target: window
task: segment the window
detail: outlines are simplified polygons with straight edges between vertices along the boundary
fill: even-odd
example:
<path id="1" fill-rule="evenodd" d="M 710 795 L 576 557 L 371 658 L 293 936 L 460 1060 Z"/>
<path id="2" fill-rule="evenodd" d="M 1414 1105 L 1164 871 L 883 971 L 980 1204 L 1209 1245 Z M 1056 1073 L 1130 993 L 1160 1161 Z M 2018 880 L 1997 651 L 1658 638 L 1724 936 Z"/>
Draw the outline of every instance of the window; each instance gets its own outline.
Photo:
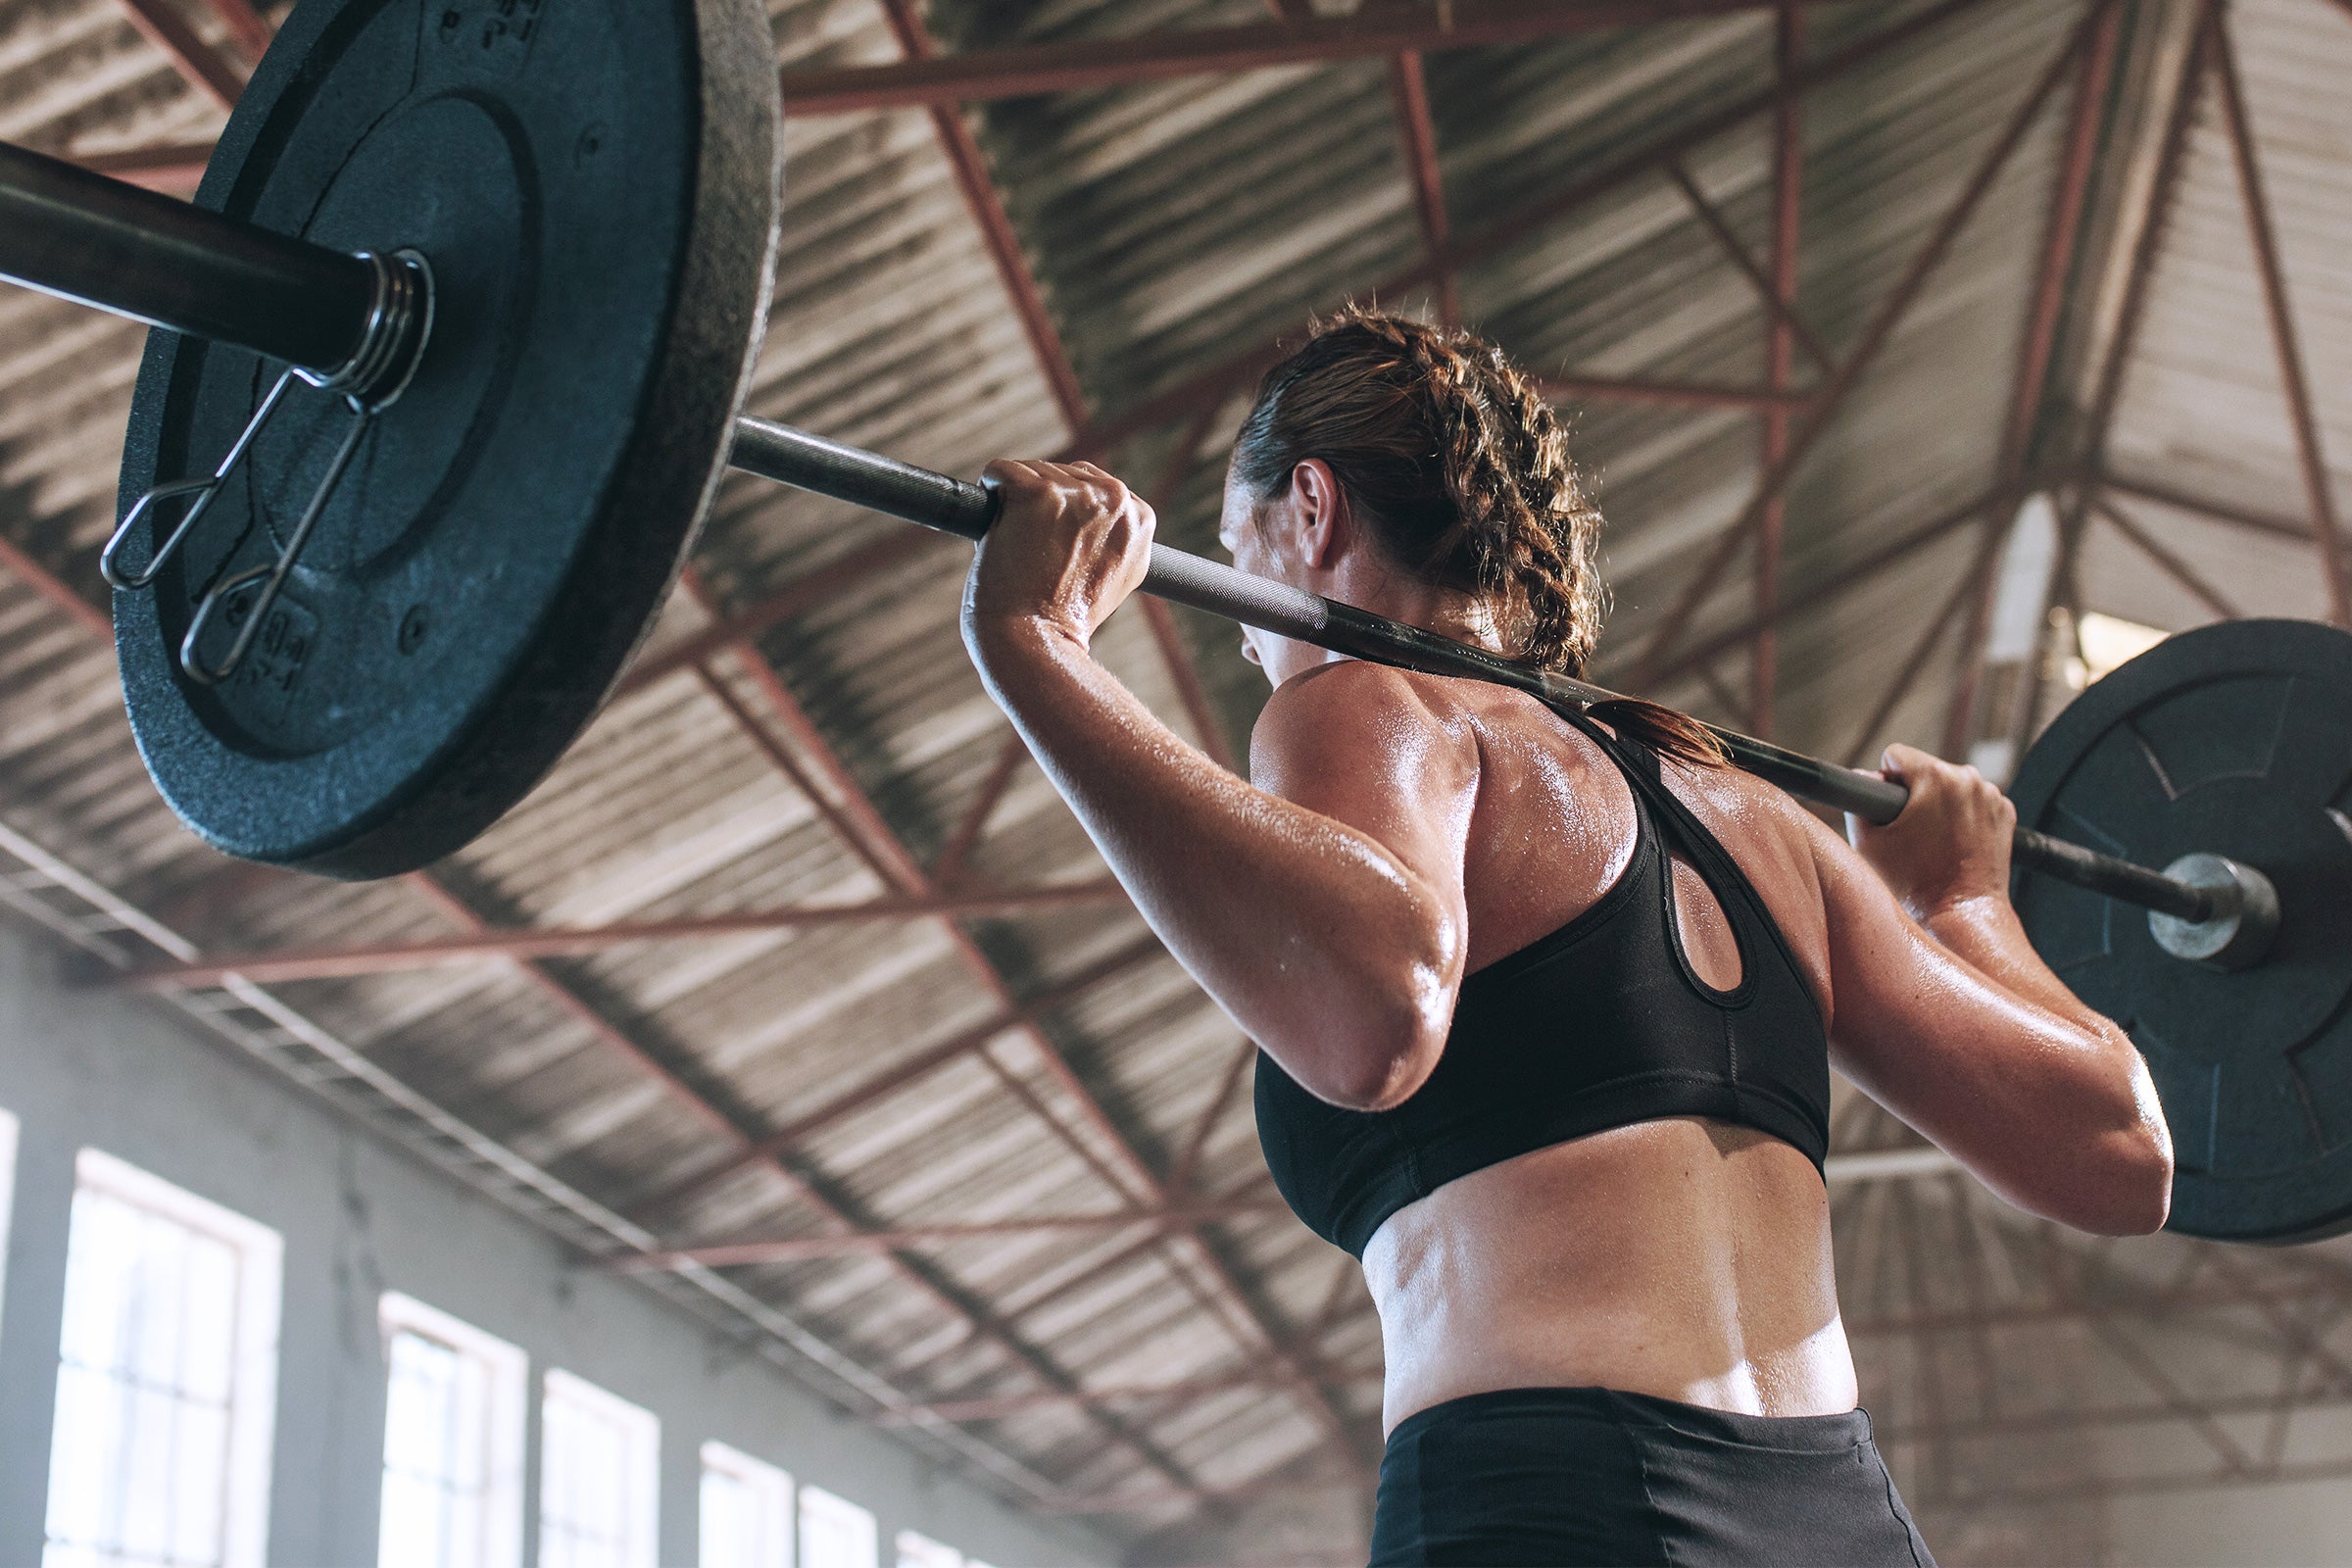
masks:
<path id="1" fill-rule="evenodd" d="M 804 1486 L 799 1491 L 799 1568 L 877 1568 L 879 1541 L 876 1517 L 868 1510 L 818 1488 Z"/>
<path id="2" fill-rule="evenodd" d="M 2096 682 L 2122 664 L 2151 649 L 2168 635 L 2159 629 L 2093 612 L 2082 614 L 2077 628 L 2082 686 Z"/>
<path id="3" fill-rule="evenodd" d="M 788 1473 L 716 1442 L 703 1444 L 700 1504 L 700 1568 L 791 1568 L 793 1513 L 792 1483 Z"/>
<path id="4" fill-rule="evenodd" d="M 523 1351 L 405 1295 L 387 1292 L 378 1307 L 388 1368 L 378 1552 L 379 1568 L 520 1568 L 523 1439 L 526 1359 Z"/>
<path id="5" fill-rule="evenodd" d="M 80 1152 L 70 1225 L 67 1281 L 47 1506 L 46 1568 L 259 1568 L 264 1559 L 274 1395 L 281 1243 L 275 1232 L 95 1151 Z"/>
<path id="6" fill-rule="evenodd" d="M 898 1568 L 966 1568 L 966 1560 L 959 1551 L 912 1530 L 901 1530 L 896 1539 Z"/>
<path id="7" fill-rule="evenodd" d="M 655 1568 L 659 1422 L 652 1413 L 563 1371 L 551 1370 L 544 1380 L 539 1568 Z"/>

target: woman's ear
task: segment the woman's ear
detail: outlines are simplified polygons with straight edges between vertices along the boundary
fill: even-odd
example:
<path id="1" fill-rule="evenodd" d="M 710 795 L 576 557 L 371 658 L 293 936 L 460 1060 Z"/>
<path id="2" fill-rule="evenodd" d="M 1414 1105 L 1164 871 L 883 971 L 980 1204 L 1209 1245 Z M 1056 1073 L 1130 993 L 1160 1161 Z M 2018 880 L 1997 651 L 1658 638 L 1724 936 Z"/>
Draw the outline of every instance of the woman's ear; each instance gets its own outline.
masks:
<path id="1" fill-rule="evenodd" d="M 1346 546 L 1350 525 L 1345 493 L 1327 463 L 1319 459 L 1305 459 L 1293 469 L 1291 491 L 1295 504 L 1300 557 L 1306 565 L 1319 569 L 1329 567 Z"/>

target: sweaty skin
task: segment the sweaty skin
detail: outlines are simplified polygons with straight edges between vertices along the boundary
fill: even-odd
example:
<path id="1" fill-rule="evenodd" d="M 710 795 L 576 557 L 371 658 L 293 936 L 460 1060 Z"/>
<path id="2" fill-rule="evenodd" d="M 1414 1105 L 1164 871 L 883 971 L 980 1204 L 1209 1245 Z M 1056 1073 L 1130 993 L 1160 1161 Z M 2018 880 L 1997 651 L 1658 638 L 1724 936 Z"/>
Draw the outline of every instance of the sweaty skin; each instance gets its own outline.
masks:
<path id="1" fill-rule="evenodd" d="M 1408 1099 L 1436 1065 L 1462 976 L 1553 931 L 1590 906 L 1630 861 L 1636 822 L 1629 787 L 1597 748 L 1521 693 L 1356 662 L 1262 633 L 1246 633 L 1246 651 L 1277 686 L 1252 736 L 1250 782 L 1233 776 L 1166 728 L 1090 656 L 1091 636 L 1142 578 L 1154 519 L 1123 484 L 1092 466 L 999 463 L 989 469 L 1006 504 L 967 581 L 963 631 L 981 673 L 1159 937 L 1228 1014 L 1311 1094 L 1346 1107 L 1385 1110 Z M 1598 1385 L 1747 1413 L 1801 1416 L 1852 1409 L 1855 1380 L 1836 1301 L 1826 1192 L 1805 1155 L 1764 1134 L 1699 1118 L 1668 1118 L 1622 1127 L 1517 1156 L 1448 1184 L 1387 1220 L 1363 1259 L 1385 1333 L 1387 1424 L 1446 1398 L 1499 1388 Z M 2017 1206 L 2080 1228 L 2117 1234 L 2157 1229 L 2170 1200 L 2171 1147 L 2145 1067 L 2118 1027 L 2079 1003 L 2032 952 L 2005 896 L 2012 807 L 1975 772 L 1898 746 L 1886 762 L 1913 791 L 1903 816 L 1847 844 L 1785 795 L 1739 771 L 1667 769 L 1670 784 L 1725 845 L 1762 896 L 1819 1000 L 1838 1068 Z M 1258 507 L 1229 489 L 1222 538 L 1244 568 L 1492 649 L 1502 647 L 1484 605 L 1398 572 L 1355 526 L 1326 466 L 1299 464 L 1286 495 Z M 1741 957 L 1705 880 L 1677 862 L 1680 936 L 1702 978 L 1736 985 Z"/>

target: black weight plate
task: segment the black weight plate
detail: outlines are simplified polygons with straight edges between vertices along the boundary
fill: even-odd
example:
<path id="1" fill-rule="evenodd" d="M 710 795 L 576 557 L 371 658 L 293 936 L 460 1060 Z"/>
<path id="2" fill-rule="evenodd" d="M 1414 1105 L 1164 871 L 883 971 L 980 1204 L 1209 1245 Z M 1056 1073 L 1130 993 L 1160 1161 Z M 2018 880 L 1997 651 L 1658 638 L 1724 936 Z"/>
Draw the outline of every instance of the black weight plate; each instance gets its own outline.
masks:
<path id="1" fill-rule="evenodd" d="M 2169 956 L 2153 941 L 2145 911 L 2021 869 L 2013 895 L 2034 946 L 2084 1002 L 2123 1024 L 2148 1061 L 2174 1137 L 2178 1165 L 2170 1229 L 2212 1239 L 2280 1244 L 2352 1230 L 2352 633 L 2289 619 L 2224 622 L 2169 639 L 2092 686 L 2055 719 L 2027 755 L 2012 791 L 2023 823 L 2157 868 L 2198 850 L 2227 856 L 2265 873 L 2278 889 L 2281 927 L 2268 957 L 2251 969 L 2228 974 Z"/>
<path id="2" fill-rule="evenodd" d="M 436 326 L 412 385 L 375 418 L 244 664 L 217 689 L 184 678 L 175 652 L 208 586 L 274 556 L 355 416 L 341 399 L 299 385 L 153 591 L 116 595 L 117 640 L 129 713 L 146 764 L 172 808 L 207 841 L 239 857 L 353 879 L 400 873 L 459 849 L 520 799 L 586 725 L 660 608 L 715 489 L 763 324 L 775 240 L 777 112 L 772 41 L 760 0 L 300 0 L 235 110 L 196 198 L 200 205 L 346 250 L 420 250 L 436 276 Z M 121 483 L 123 510 L 153 483 L 213 468 L 282 368 L 242 350 L 152 333 L 134 398 Z M 207 657 L 218 660 L 234 630 L 208 626 Z"/>

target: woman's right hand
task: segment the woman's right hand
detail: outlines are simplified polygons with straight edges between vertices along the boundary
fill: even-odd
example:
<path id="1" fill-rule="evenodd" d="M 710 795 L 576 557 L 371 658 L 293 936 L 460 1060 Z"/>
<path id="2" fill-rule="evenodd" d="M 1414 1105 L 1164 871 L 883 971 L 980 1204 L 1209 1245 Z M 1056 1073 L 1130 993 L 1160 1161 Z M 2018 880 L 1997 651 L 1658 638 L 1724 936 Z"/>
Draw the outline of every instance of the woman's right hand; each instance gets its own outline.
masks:
<path id="1" fill-rule="evenodd" d="M 2013 803 L 1974 767 L 1955 764 L 1899 743 L 1886 750 L 1881 775 L 1909 787 L 1909 801 L 1894 822 L 1881 827 L 1847 814 L 1847 837 L 1910 913 L 1925 924 L 1936 913 L 1976 898 L 2006 899 L 2016 810 Z"/>

